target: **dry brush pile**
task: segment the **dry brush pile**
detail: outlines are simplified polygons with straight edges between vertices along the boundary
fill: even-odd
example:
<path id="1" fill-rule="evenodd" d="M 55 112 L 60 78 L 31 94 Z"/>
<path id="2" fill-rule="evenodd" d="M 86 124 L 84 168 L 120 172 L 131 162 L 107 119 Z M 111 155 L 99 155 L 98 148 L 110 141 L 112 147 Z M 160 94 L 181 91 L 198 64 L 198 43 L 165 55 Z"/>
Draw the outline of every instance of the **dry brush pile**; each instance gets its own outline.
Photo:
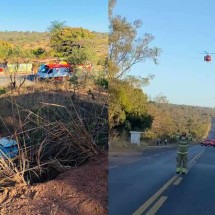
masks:
<path id="1" fill-rule="evenodd" d="M 104 149 L 107 148 L 108 140 L 107 106 L 98 104 L 94 102 L 79 101 L 75 103 L 71 99 L 67 101 L 67 105 L 40 102 L 39 108 L 33 109 L 29 109 L 22 106 L 14 100 L 11 104 L 13 108 L 13 114 L 15 126 L 11 137 L 16 140 L 19 150 L 18 156 L 12 159 L 5 156 L 0 158 L 0 183 L 2 188 L 4 187 L 11 186 L 17 183 L 29 184 L 48 180 L 54 177 L 72 166 L 79 166 L 91 157 L 96 155 Z M 6 126 L 5 122 L 2 123 Z"/>

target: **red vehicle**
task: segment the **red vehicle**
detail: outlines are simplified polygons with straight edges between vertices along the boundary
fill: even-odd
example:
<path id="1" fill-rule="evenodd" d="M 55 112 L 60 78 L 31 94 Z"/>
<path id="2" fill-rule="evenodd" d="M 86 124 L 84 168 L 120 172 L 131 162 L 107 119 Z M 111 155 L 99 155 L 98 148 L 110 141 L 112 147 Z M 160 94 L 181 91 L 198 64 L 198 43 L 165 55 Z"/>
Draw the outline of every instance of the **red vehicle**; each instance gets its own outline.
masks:
<path id="1" fill-rule="evenodd" d="M 1 64 L 0 65 L 0 73 L 4 71 L 5 67 Z"/>
<path id="2" fill-rule="evenodd" d="M 71 65 L 65 62 L 66 63 L 51 63 L 45 65 L 48 66 L 50 68 L 71 68 Z"/>
<path id="3" fill-rule="evenodd" d="M 211 146 L 215 147 L 215 139 L 205 139 L 207 140 L 203 140 L 200 144 L 203 146 Z"/>
<path id="4" fill-rule="evenodd" d="M 215 54 L 215 53 L 209 53 L 205 51 L 204 50 L 204 54 L 206 54 L 204 57 L 204 61 L 209 62 L 213 61 L 212 60 L 212 59 L 211 55 L 214 54 Z"/>
<path id="5" fill-rule="evenodd" d="M 0 73 L 4 72 L 4 71 L 7 66 L 7 61 L 5 59 L 3 63 L 0 62 Z"/>
<path id="6" fill-rule="evenodd" d="M 211 146 L 215 147 L 215 140 L 213 139 L 212 138 L 210 145 Z"/>

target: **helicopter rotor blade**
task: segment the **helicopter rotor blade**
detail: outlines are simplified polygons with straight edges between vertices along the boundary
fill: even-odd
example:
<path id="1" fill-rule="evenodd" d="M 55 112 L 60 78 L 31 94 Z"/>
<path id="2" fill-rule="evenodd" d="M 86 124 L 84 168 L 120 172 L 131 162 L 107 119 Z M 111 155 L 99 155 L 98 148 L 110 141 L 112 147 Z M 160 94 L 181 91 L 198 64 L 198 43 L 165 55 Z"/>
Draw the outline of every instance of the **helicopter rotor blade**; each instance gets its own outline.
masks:
<path id="1" fill-rule="evenodd" d="M 215 53 L 209 53 L 205 51 L 203 52 L 205 53 L 201 53 L 199 54 L 204 54 L 211 55 L 215 54 Z"/>

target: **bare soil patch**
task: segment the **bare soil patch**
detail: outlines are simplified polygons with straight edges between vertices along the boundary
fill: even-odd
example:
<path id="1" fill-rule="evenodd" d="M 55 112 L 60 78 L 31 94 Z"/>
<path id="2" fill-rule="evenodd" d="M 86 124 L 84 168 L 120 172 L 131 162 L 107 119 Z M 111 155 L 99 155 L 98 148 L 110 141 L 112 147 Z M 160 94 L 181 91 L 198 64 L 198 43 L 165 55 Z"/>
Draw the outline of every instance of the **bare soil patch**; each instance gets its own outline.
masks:
<path id="1" fill-rule="evenodd" d="M 92 158 L 89 162 L 77 168 L 71 168 L 67 171 L 61 174 L 53 180 L 41 184 L 37 184 L 30 186 L 26 186 L 18 185 L 15 187 L 7 189 L 0 195 L 0 214 L 11 215 L 19 214 L 20 215 L 55 215 L 80 215 L 107 215 L 108 193 L 108 153 L 106 152 Z"/>

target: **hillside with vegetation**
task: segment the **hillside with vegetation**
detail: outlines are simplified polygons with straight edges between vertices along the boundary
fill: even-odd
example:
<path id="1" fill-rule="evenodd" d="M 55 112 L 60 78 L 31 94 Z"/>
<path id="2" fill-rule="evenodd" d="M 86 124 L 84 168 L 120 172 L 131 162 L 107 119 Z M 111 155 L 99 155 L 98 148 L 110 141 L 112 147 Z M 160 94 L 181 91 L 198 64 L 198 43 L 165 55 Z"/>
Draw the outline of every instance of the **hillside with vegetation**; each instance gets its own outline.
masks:
<path id="1" fill-rule="evenodd" d="M 50 39 L 51 35 L 50 32 L 38 32 L 34 31 L 32 32 L 28 31 L 24 32 L 18 31 L 0 31 L 0 41 L 3 41 L 16 45 L 24 50 L 32 50 L 43 49 L 47 51 L 47 52 L 51 50 Z M 106 33 L 96 32 L 92 32 L 93 36 L 94 34 L 95 36 L 92 41 L 94 43 L 94 47 L 99 56 L 103 56 L 107 54 L 108 34 Z M 53 56 L 53 53 L 49 53 L 52 54 Z"/>
<path id="2" fill-rule="evenodd" d="M 152 138 L 159 137 L 173 137 L 184 132 L 191 134 L 193 138 L 202 138 L 206 136 L 211 122 L 211 118 L 215 116 L 215 108 L 204 107 L 192 106 L 182 105 L 155 103 L 149 103 L 148 110 L 150 114 L 151 114 L 153 118 L 153 122 L 150 129 L 147 132 L 147 136 Z"/>
<path id="3" fill-rule="evenodd" d="M 104 77 L 107 71 L 108 36 L 104 33 L 91 32 L 87 29 L 62 26 L 57 26 L 55 22 L 49 32 L 0 32 L 0 63 L 8 64 L 3 71 L 0 78 L 8 78 L 8 84 L 0 88 L 0 136 L 15 140 L 16 154 L 12 156 L 1 156 L 0 161 L 1 172 L 0 177 L 0 204 L 5 206 L 0 208 L 0 214 L 84 214 L 81 212 L 87 210 L 89 214 L 107 214 L 107 174 L 108 162 L 107 158 L 108 140 L 108 111 L 107 106 L 108 94 L 107 90 L 108 82 Z M 57 62 L 59 57 L 71 64 L 93 64 L 93 69 L 89 72 L 83 69 L 80 76 L 76 76 L 76 70 L 71 77 L 63 81 L 53 80 L 42 81 L 36 80 L 28 80 L 25 75 L 18 75 L 18 69 L 10 72 L 9 64 L 14 64 L 18 68 L 21 63 L 31 63 L 35 59 L 35 66 L 44 59 L 58 59 L 53 61 Z M 68 193 L 77 197 L 68 199 Z M 96 70 L 100 72 L 99 77 L 95 75 Z M 61 179 L 55 178 L 60 174 Z M 53 208 L 46 207 L 53 204 Z M 46 185 L 39 184 L 46 183 Z"/>
<path id="4" fill-rule="evenodd" d="M 17 45 L 24 48 L 28 48 L 32 49 L 40 47 L 44 48 L 48 48 L 46 47 L 49 46 L 49 33 L 47 32 L 32 32 L 28 31 L 24 32 L 18 31 L 1 31 L 0 34 L 0 40 L 2 41 L 6 41 Z"/>
<path id="5" fill-rule="evenodd" d="M 11 31 L 0 32 L 0 66 L 8 64 L 8 70 L 4 70 L 4 75 L 9 75 L 11 80 L 11 84 L 16 82 L 15 79 L 17 72 L 28 74 L 33 72 L 31 71 L 37 72 L 40 65 L 45 62 L 56 62 L 60 59 L 66 61 L 72 65 L 75 76 L 73 77 L 72 84 L 77 82 L 77 77 L 80 79 L 84 77 L 85 81 L 89 75 L 88 79 L 92 79 L 93 83 L 99 77 L 102 85 L 104 85 L 103 79 L 107 74 L 108 37 L 108 33 L 96 32 L 81 28 L 75 28 L 70 26 L 66 26 L 62 23 L 55 21 L 50 24 L 47 32 L 23 32 Z M 12 73 L 16 73 L 13 76 Z"/>
<path id="6" fill-rule="evenodd" d="M 142 26 L 142 20 L 136 20 L 132 23 L 128 22 L 125 17 L 122 17 L 118 15 L 113 15 L 112 11 L 116 3 L 116 0 L 111 0 L 109 10 L 110 23 L 109 46 L 110 55 L 109 56 L 108 68 L 110 82 L 109 87 L 110 96 L 109 107 L 109 120 L 110 132 L 112 137 L 119 136 L 128 138 L 130 134 L 130 131 L 140 131 L 145 132 L 145 137 L 150 139 L 161 138 L 175 139 L 181 132 L 186 132 L 196 139 L 206 137 L 210 124 L 211 117 L 215 115 L 215 110 L 212 108 L 197 107 L 181 105 L 168 104 L 166 97 L 159 96 L 153 100 L 152 102 L 144 91 L 144 87 L 148 85 L 154 76 L 150 75 L 147 76 L 143 74 L 139 77 L 129 75 L 129 72 L 135 64 L 151 60 L 156 64 L 157 64 L 161 52 L 160 48 L 150 46 L 152 41 L 154 40 L 154 36 L 148 33 L 140 35 L 138 31 Z"/>
<path id="7" fill-rule="evenodd" d="M 144 91 L 144 86 L 138 86 L 137 84 L 141 80 L 133 78 L 121 80 L 111 83 L 110 94 L 111 101 L 109 105 L 109 123 L 111 130 L 111 134 L 116 136 L 126 134 L 128 139 L 131 130 L 141 131 L 145 132 L 145 137 L 150 139 L 161 138 L 166 138 L 174 140 L 179 135 L 183 132 L 190 134 L 195 139 L 200 139 L 206 137 L 208 130 L 210 126 L 211 118 L 215 116 L 215 108 L 172 104 L 168 103 L 160 103 L 156 101 L 150 101 L 147 95 Z"/>

